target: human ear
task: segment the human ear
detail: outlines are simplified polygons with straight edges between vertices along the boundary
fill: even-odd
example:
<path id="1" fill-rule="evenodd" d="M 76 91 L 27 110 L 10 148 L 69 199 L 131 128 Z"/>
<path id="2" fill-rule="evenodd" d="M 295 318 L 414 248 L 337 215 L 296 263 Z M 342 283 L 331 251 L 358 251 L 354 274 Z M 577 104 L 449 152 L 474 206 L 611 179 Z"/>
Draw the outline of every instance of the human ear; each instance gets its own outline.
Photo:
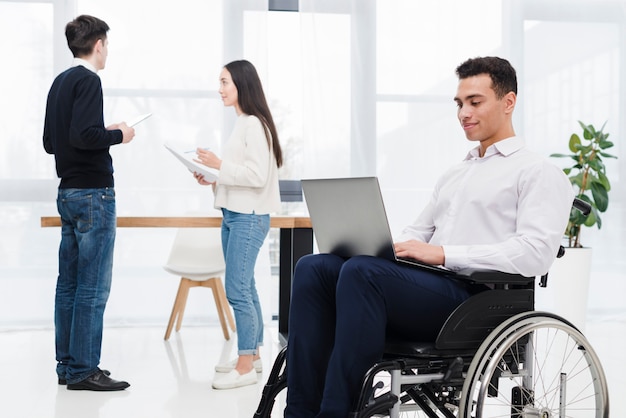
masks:
<path id="1" fill-rule="evenodd" d="M 104 46 L 104 41 L 102 38 L 98 38 L 94 46 L 94 51 L 101 52 Z"/>
<path id="2" fill-rule="evenodd" d="M 516 102 L 516 95 L 515 93 L 511 91 L 504 96 L 503 100 L 505 104 L 505 108 L 507 113 L 512 113 L 514 109 Z"/>

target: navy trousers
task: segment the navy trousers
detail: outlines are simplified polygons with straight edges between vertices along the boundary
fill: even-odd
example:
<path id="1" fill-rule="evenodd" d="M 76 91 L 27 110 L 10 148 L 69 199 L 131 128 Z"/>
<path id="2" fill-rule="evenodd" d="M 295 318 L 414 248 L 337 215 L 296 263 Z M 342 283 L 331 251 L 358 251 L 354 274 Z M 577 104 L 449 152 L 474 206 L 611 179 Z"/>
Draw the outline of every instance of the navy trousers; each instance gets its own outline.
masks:
<path id="1" fill-rule="evenodd" d="M 394 337 L 417 341 L 434 341 L 447 316 L 474 291 L 466 285 L 437 274 L 402 265 L 376 257 L 360 256 L 347 259 L 327 254 L 316 254 L 301 258 L 296 267 L 293 282 L 290 311 L 287 357 L 288 390 L 285 418 L 319 417 L 343 418 L 347 416 L 359 391 L 362 379 L 367 370 L 382 357 L 386 338 Z"/>

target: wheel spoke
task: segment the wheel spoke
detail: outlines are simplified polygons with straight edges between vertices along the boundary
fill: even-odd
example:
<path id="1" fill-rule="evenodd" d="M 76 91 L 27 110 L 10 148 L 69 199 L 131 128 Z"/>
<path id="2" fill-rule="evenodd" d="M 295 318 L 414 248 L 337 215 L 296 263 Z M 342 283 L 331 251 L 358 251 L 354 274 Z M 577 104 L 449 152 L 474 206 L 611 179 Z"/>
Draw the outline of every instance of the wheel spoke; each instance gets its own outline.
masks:
<path id="1" fill-rule="evenodd" d="M 463 388 L 461 411 L 468 416 L 490 418 L 502 416 L 520 418 L 532 416 L 591 418 L 605 418 L 608 414 L 608 396 L 605 377 L 597 357 L 582 334 L 573 327 L 550 314 L 543 316 L 531 313 L 519 315 L 496 329 L 480 348 L 468 370 L 468 376 Z"/>

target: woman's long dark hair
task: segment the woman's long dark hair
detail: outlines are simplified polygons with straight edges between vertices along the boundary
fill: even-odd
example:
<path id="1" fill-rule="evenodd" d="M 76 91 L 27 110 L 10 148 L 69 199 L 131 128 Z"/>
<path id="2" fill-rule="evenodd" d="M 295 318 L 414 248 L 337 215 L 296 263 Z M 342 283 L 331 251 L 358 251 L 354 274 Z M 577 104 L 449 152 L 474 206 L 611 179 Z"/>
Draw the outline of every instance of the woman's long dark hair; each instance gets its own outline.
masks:
<path id="1" fill-rule="evenodd" d="M 248 60 L 238 60 L 226 64 L 224 68 L 228 70 L 237 89 L 239 106 L 242 112 L 248 115 L 256 116 L 263 124 L 268 142 L 268 147 L 271 144 L 278 167 L 281 167 L 283 162 L 281 149 L 276 128 L 263 91 L 262 85 L 255 67 Z"/>

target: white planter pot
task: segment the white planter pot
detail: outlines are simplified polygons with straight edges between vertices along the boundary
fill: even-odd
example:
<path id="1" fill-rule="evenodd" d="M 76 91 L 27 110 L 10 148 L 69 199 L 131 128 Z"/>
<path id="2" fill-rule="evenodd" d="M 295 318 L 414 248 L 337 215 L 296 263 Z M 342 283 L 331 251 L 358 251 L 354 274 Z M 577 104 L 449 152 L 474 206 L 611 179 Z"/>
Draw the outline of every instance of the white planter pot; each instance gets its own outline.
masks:
<path id="1" fill-rule="evenodd" d="M 589 283 L 590 279 L 592 248 L 566 248 L 565 255 L 555 261 L 549 272 L 546 289 L 539 287 L 537 282 L 535 294 L 535 310 L 552 312 L 572 322 L 581 332 L 585 332 Z"/>

